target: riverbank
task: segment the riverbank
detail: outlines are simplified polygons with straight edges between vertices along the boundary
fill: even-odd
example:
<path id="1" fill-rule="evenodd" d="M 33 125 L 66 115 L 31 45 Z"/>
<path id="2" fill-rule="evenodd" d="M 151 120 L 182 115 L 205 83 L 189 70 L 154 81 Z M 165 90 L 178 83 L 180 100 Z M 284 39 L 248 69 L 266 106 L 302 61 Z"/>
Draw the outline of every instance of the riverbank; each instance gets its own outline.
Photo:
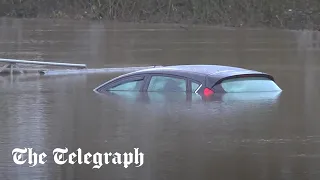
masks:
<path id="1" fill-rule="evenodd" d="M 81 1 L 55 0 L 25 0 L 23 1 L 2 1 L 0 4 L 0 15 L 8 17 L 29 18 L 51 18 L 105 20 L 113 20 L 125 22 L 170 23 L 199 24 L 220 25 L 230 27 L 264 27 L 294 29 L 294 30 L 301 29 L 320 30 L 320 1 L 299 0 L 289 1 L 267 0 L 258 1 L 252 0 L 229 0 L 225 1 L 213 0 L 121 0 L 101 0 Z"/>

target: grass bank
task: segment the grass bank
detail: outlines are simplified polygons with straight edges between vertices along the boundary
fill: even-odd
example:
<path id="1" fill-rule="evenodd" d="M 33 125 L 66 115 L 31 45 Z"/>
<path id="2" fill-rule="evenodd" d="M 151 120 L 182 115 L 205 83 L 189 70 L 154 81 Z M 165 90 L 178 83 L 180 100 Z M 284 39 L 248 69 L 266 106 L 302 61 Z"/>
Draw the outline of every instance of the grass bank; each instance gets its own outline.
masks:
<path id="1" fill-rule="evenodd" d="M 292 29 L 320 29 L 320 0 L 2 0 L 0 3 L 0 16 L 33 18 L 38 17 L 63 18 L 86 19 L 99 19 L 136 22 L 164 22 L 204 24 L 220 25 L 238 27 L 236 26 L 257 27 L 272 27 Z"/>

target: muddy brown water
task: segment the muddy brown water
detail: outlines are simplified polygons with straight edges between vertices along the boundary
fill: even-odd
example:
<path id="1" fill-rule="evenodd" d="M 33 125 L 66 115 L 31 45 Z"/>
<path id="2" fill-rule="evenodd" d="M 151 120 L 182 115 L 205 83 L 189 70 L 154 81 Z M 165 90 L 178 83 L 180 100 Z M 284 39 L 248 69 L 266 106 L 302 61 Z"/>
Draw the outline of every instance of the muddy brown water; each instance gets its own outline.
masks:
<path id="1" fill-rule="evenodd" d="M 19 179 L 23 180 L 48 179 L 171 179 L 237 179 L 241 180 L 274 179 L 307 179 L 318 180 L 320 176 L 320 122 L 319 118 L 320 92 L 320 32 L 305 31 L 217 28 L 202 26 L 188 26 L 188 30 L 176 25 L 156 24 L 106 23 L 79 21 L 64 21 L 41 19 L 9 19 L 1 18 L 0 23 L 0 58 L 51 60 L 58 62 L 84 63 L 93 68 L 112 66 L 160 65 L 183 64 L 215 64 L 237 66 L 271 73 L 283 90 L 282 94 L 228 95 L 206 102 L 193 95 L 189 101 L 184 95 L 147 94 L 140 100 L 135 94 L 129 93 L 111 97 L 98 95 L 92 91 L 94 87 L 119 74 L 82 75 L 41 77 L 29 76 L 0 77 L 0 84 L 0 179 Z M 85 152 L 130 152 L 136 147 L 145 154 L 143 167 L 130 167 L 126 169 L 120 165 L 104 165 L 99 169 L 92 169 L 92 165 L 58 165 L 53 161 L 52 154 L 53 149 L 66 147 L 71 151 L 81 148 Z M 12 149 L 30 147 L 39 153 L 46 152 L 49 160 L 44 164 L 29 168 L 27 164 L 17 165 L 13 162 Z"/>

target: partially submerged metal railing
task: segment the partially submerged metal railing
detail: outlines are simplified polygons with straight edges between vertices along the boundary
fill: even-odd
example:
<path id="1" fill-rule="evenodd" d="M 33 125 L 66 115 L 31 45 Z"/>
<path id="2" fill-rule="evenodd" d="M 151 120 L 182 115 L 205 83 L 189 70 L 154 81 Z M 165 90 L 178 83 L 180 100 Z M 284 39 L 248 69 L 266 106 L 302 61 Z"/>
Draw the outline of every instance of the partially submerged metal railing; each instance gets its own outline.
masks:
<path id="1" fill-rule="evenodd" d="M 37 72 L 45 69 L 41 69 L 27 68 L 25 67 L 23 68 L 18 65 L 33 65 L 48 66 L 52 66 L 70 68 L 84 69 L 87 67 L 86 64 L 82 64 L 62 63 L 52 62 L 38 61 L 22 60 L 12 59 L 8 59 L 0 58 L 0 63 L 5 65 L 1 66 L 3 67 L 0 67 L 0 73 L 8 73 L 8 71 L 11 75 L 15 72 L 21 73 L 30 72 Z"/>
<path id="2" fill-rule="evenodd" d="M 0 64 L 4 64 L 0 69 L 0 74 L 9 74 L 11 75 L 19 73 L 18 74 L 32 73 L 44 75 L 58 75 L 77 74 L 100 73 L 107 73 L 130 72 L 145 69 L 159 67 L 163 67 L 161 66 L 153 66 L 131 67 L 120 67 L 104 68 L 88 69 L 86 64 L 59 63 L 55 62 L 38 61 L 22 60 L 12 59 L 8 59 L 0 58 Z M 19 65 L 38 65 L 42 66 L 42 67 L 38 68 L 30 67 L 22 67 Z M 47 68 L 43 67 L 44 66 L 50 66 L 61 67 L 65 69 L 57 69 Z"/>
<path id="3" fill-rule="evenodd" d="M 95 68 L 89 69 L 70 70 L 50 70 L 40 71 L 40 74 L 45 75 L 63 75 L 82 74 L 89 74 L 108 73 L 127 73 L 140 70 L 152 68 L 161 67 L 163 66 L 142 66 L 140 67 L 123 67 L 105 68 L 99 68 L 93 69 Z"/>
<path id="4" fill-rule="evenodd" d="M 86 64 L 80 64 L 64 63 L 51 62 L 37 61 L 22 60 L 10 59 L 6 59 L 0 58 L 0 62 L 7 63 L 11 65 L 16 64 L 27 64 L 42 65 L 59 66 L 65 67 L 69 67 L 78 68 L 82 69 L 87 67 Z"/>

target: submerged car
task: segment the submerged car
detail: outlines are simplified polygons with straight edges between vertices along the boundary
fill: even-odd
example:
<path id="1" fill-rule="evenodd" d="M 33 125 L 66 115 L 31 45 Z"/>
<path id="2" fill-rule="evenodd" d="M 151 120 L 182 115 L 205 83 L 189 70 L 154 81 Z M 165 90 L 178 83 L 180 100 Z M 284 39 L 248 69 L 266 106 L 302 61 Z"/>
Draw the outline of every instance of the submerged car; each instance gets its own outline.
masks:
<path id="1" fill-rule="evenodd" d="M 117 91 L 155 92 L 188 92 L 208 96 L 217 93 L 231 93 L 254 92 L 267 92 L 282 91 L 276 83 L 273 76 L 266 73 L 235 67 L 215 65 L 176 65 L 174 66 L 168 66 L 146 69 L 125 74 L 110 80 L 95 88 L 94 91 L 99 93 Z"/>

